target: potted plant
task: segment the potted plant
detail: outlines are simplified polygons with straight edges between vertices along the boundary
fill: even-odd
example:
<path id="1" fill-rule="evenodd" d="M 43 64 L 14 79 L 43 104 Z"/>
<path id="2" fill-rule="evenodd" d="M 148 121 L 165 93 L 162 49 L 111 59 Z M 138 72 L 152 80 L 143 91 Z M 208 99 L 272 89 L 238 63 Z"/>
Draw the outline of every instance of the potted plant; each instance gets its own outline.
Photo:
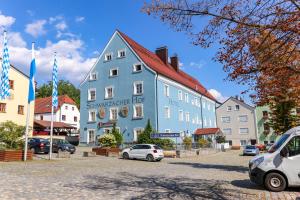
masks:
<path id="1" fill-rule="evenodd" d="M 100 155 L 109 156 L 111 154 L 119 154 L 120 150 L 117 146 L 117 141 L 114 135 L 110 133 L 109 134 L 105 134 L 99 137 L 99 145 L 100 143 L 101 147 L 96 147 L 91 150 L 97 153 L 96 154 L 96 155 Z"/>
<path id="2" fill-rule="evenodd" d="M 7 161 L 5 162 L 12 161 L 19 161 L 23 160 L 24 155 L 23 146 L 24 148 L 24 143 L 21 139 L 25 131 L 25 127 L 24 126 L 20 126 L 11 121 L 7 121 L 0 124 L 0 161 Z M 28 150 L 27 155 L 28 160 L 32 160 L 32 152 Z"/>

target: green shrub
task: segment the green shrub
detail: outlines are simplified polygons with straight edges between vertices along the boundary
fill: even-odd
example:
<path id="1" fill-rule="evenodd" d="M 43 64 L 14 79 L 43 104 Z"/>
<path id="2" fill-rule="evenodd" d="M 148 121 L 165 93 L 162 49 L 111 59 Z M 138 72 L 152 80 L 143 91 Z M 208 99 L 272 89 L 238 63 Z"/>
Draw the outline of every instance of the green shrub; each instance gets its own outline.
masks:
<path id="1" fill-rule="evenodd" d="M 118 129 L 116 129 L 116 125 L 115 122 L 113 126 L 112 133 L 110 134 L 114 135 L 116 142 L 117 147 L 119 147 L 123 142 L 123 137 L 121 133 L 120 133 Z"/>
<path id="2" fill-rule="evenodd" d="M 117 142 L 116 141 L 115 136 L 111 134 L 103 134 L 105 135 L 101 135 L 99 138 L 99 142 L 102 147 L 116 147 Z"/>
<path id="3" fill-rule="evenodd" d="M 215 138 L 217 143 L 225 143 L 225 136 L 221 135 L 217 135 L 216 138 Z"/>
<path id="4" fill-rule="evenodd" d="M 183 143 L 185 147 L 185 149 L 190 150 L 192 147 L 192 138 L 190 137 L 184 137 L 183 142 Z"/>
<path id="5" fill-rule="evenodd" d="M 201 148 L 206 147 L 208 146 L 209 142 L 209 141 L 203 138 L 200 138 L 198 141 L 198 143 Z"/>
<path id="6" fill-rule="evenodd" d="M 24 143 L 21 139 L 25 132 L 25 127 L 23 126 L 18 125 L 15 123 L 11 121 L 7 121 L 0 124 L 0 148 L 7 149 L 22 149 L 23 145 L 24 147 Z"/>

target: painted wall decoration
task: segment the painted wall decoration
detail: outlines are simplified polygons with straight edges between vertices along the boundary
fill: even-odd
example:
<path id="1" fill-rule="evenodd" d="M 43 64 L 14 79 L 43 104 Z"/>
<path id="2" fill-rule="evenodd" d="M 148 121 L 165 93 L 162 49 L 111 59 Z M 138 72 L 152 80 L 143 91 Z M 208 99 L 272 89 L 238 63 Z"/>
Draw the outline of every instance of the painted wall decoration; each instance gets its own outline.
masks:
<path id="1" fill-rule="evenodd" d="M 99 110 L 99 117 L 100 119 L 104 119 L 106 114 L 105 109 L 104 107 L 100 107 Z"/>
<path id="2" fill-rule="evenodd" d="M 121 106 L 120 112 L 120 116 L 124 118 L 128 116 L 129 110 L 128 106 L 123 106 L 122 108 Z"/>

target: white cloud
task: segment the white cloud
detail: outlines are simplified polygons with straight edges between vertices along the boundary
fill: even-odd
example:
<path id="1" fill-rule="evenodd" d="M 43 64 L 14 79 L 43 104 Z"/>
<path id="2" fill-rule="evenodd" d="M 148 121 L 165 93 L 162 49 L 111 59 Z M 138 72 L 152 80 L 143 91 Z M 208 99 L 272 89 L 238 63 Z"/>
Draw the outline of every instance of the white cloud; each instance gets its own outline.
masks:
<path id="1" fill-rule="evenodd" d="M 55 26 L 57 30 L 63 31 L 68 27 L 65 21 L 60 21 L 62 22 L 57 23 Z"/>
<path id="2" fill-rule="evenodd" d="M 33 36 L 33 37 L 37 37 L 37 36 L 46 34 L 46 31 L 44 27 L 47 22 L 46 20 L 38 20 L 34 22 L 26 25 L 25 32 Z"/>
<path id="3" fill-rule="evenodd" d="M 209 91 L 211 95 L 217 99 L 218 101 L 222 103 L 228 99 L 228 97 L 223 96 L 220 92 L 215 89 L 210 89 L 207 91 Z"/>
<path id="4" fill-rule="evenodd" d="M 204 61 L 199 61 L 197 62 L 190 62 L 189 66 L 196 69 L 201 69 L 205 64 L 206 66 L 206 62 Z"/>
<path id="5" fill-rule="evenodd" d="M 26 10 L 26 12 L 30 17 L 31 15 L 31 17 L 35 15 L 35 12 L 31 10 Z"/>
<path id="6" fill-rule="evenodd" d="M 14 25 L 14 23 L 16 19 L 14 17 L 10 16 L 6 16 L 2 14 L 1 13 L 0 11 L 0 28 L 3 29 L 9 28 L 13 23 Z"/>
<path id="7" fill-rule="evenodd" d="M 51 24 L 57 21 L 60 21 L 64 19 L 63 16 L 59 15 L 52 17 L 49 18 L 49 23 Z"/>
<path id="8" fill-rule="evenodd" d="M 79 16 L 75 18 L 75 21 L 78 22 L 83 22 L 85 19 L 85 17 L 81 16 Z"/>

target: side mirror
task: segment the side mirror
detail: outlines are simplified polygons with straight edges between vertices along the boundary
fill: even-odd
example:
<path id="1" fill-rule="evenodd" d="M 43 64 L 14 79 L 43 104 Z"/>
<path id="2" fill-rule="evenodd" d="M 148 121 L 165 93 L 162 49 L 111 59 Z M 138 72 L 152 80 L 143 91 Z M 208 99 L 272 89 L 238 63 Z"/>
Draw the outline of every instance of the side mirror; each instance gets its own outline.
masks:
<path id="1" fill-rule="evenodd" d="M 288 157 L 289 152 L 287 147 L 284 147 L 280 152 L 281 157 Z"/>

